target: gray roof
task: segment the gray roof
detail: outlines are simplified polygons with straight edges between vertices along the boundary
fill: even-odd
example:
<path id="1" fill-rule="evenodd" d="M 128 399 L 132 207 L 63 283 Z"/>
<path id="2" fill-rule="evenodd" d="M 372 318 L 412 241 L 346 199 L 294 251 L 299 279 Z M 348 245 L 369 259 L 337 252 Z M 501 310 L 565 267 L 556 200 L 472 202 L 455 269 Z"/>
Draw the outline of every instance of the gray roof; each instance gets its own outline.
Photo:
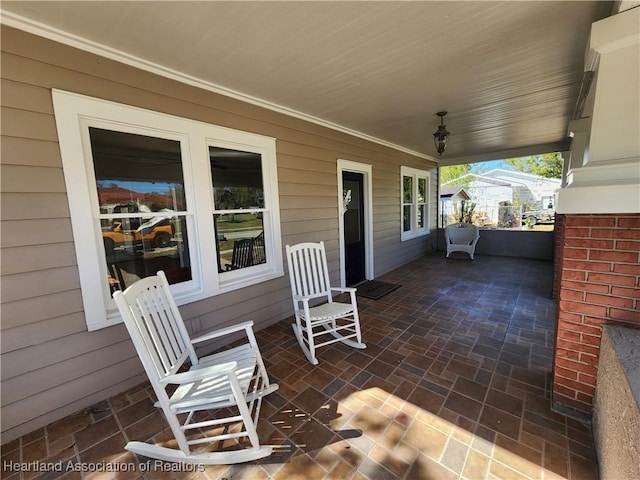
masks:
<path id="1" fill-rule="evenodd" d="M 470 196 L 467 191 L 463 187 L 457 186 L 442 186 L 440 189 L 440 199 L 443 200 L 447 199 L 456 200 L 470 200 Z"/>

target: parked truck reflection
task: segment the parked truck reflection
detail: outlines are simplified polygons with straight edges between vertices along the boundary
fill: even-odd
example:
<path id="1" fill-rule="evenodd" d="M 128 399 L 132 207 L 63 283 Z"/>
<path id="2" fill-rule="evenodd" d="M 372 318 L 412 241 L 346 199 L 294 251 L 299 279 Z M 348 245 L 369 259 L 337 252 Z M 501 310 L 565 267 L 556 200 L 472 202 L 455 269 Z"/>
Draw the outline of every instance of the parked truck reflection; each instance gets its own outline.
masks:
<path id="1" fill-rule="evenodd" d="M 175 228 L 170 218 L 164 217 L 155 217 L 141 224 L 136 229 L 124 230 L 122 221 L 114 221 L 110 228 L 102 231 L 104 245 L 107 255 L 112 255 L 115 249 L 122 246 L 131 247 L 134 251 L 141 250 L 145 247 L 158 248 L 163 248 L 171 245 L 171 241 L 175 233 Z"/>

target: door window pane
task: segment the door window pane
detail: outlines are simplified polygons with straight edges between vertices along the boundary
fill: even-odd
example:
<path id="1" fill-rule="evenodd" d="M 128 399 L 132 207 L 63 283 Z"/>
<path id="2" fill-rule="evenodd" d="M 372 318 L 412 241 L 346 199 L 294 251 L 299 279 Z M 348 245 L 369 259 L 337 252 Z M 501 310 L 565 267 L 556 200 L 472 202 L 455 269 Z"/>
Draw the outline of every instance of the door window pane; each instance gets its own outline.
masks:
<path id="1" fill-rule="evenodd" d="M 362 200 L 360 197 L 360 186 L 359 182 L 350 180 L 343 180 L 343 186 L 350 194 L 350 200 L 343 218 L 344 224 L 344 231 L 345 241 L 347 245 L 360 242 L 362 239 L 363 232 L 362 231 L 360 205 L 362 204 Z"/>

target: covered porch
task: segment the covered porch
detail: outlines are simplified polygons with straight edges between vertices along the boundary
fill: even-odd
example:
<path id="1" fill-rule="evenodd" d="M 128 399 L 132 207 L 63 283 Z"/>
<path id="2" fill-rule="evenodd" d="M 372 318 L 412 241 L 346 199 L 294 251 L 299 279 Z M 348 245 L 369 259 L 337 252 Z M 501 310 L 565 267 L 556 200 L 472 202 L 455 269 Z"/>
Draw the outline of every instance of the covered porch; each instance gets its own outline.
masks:
<path id="1" fill-rule="evenodd" d="M 259 462 L 232 466 L 210 466 L 201 469 L 158 463 L 127 453 L 123 447 L 129 439 L 162 441 L 169 434 L 161 414 L 153 406 L 153 393 L 146 383 L 2 446 L 2 461 L 46 467 L 62 461 L 62 472 L 13 472 L 3 467 L 3 479 L 34 478 L 100 478 L 93 471 L 68 471 L 69 461 L 79 468 L 114 468 L 117 478 L 272 479 L 360 479 L 531 478 L 598 479 L 598 473 L 590 426 L 550 410 L 550 390 L 556 305 L 551 297 L 553 263 L 541 260 L 480 255 L 472 262 L 463 257 L 446 259 L 441 251 L 422 257 L 379 278 L 402 286 L 377 301 L 359 297 L 363 338 L 369 348 L 357 351 L 336 344 L 320 351 L 318 367 L 309 364 L 298 347 L 288 319 L 256 333 L 271 378 L 281 387 L 264 401 L 259 428 L 264 443 L 278 446 L 276 453 Z"/>

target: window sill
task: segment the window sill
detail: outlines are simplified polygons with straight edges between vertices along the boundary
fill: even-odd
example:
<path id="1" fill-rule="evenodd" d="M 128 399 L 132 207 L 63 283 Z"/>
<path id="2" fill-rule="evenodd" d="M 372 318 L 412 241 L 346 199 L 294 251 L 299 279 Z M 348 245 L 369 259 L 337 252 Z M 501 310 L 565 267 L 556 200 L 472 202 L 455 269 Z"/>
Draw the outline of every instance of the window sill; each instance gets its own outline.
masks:
<path id="1" fill-rule="evenodd" d="M 228 293 L 284 276 L 284 271 L 269 271 L 253 274 L 248 279 L 246 274 L 241 278 L 221 284 L 219 290 L 212 292 L 193 291 L 175 295 L 176 304 L 180 306 L 207 299 L 222 294 Z M 93 323 L 87 322 L 88 331 L 94 331 L 122 323 L 122 318 L 117 310 L 111 310 L 103 321 Z"/>
<path id="2" fill-rule="evenodd" d="M 421 231 L 417 233 L 404 234 L 401 234 L 401 240 L 402 242 L 422 237 L 429 235 L 432 232 L 429 230 L 424 230 L 426 231 Z"/>

